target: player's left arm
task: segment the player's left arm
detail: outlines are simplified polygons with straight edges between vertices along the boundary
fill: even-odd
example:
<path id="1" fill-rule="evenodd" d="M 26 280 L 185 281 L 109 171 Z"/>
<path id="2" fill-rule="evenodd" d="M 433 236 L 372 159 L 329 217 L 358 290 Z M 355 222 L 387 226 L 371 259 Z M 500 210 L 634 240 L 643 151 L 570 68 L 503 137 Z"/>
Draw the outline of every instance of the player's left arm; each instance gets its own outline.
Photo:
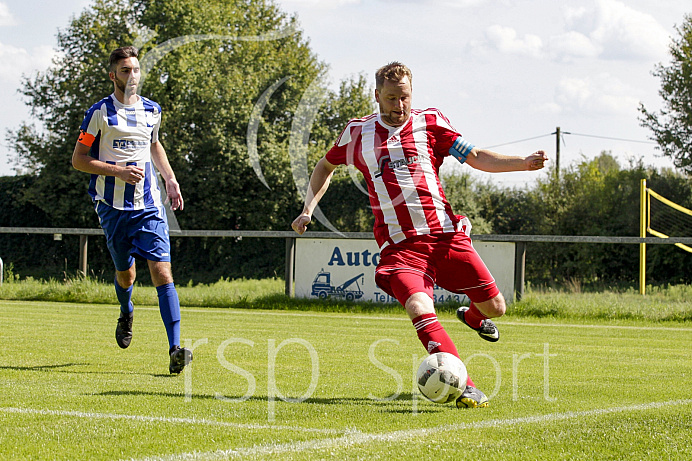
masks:
<path id="1" fill-rule="evenodd" d="M 482 171 L 494 173 L 502 172 L 523 171 L 532 171 L 542 169 L 548 158 L 544 151 L 540 150 L 533 153 L 527 156 L 510 156 L 501 154 L 485 149 L 473 147 L 466 157 L 466 162 L 469 166 Z"/>
<path id="2" fill-rule="evenodd" d="M 180 188 L 163 146 L 159 140 L 151 144 L 151 156 L 152 160 L 164 179 L 166 185 L 167 199 L 170 202 L 172 210 L 183 210 L 184 206 L 184 202 Z"/>

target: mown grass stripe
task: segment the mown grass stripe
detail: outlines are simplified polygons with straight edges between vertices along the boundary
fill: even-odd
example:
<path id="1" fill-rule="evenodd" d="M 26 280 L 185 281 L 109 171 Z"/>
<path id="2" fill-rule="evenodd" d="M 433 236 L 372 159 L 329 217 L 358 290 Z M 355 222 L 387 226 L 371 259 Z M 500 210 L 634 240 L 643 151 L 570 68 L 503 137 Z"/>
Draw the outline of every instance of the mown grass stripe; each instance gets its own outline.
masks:
<path id="1" fill-rule="evenodd" d="M 312 318 L 323 318 L 357 320 L 390 321 L 411 323 L 409 318 L 405 316 L 402 309 L 402 316 L 387 316 L 329 313 L 313 313 L 302 311 L 268 311 L 244 309 L 208 308 L 181 307 L 181 312 L 188 313 L 235 315 L 272 316 L 282 316 Z M 692 332 L 692 328 L 674 327 L 619 325 L 599 325 L 591 324 L 520 322 L 509 320 L 493 319 L 498 326 L 517 326 L 563 328 L 567 327 L 574 328 L 586 328 L 615 330 L 619 329 L 628 330 Z M 118 308 L 111 305 L 93 304 L 89 307 L 116 311 Z M 137 306 L 136 309 L 158 312 L 159 307 Z M 440 318 L 441 323 L 460 323 L 456 319 Z M 75 304 L 67 307 L 81 308 L 82 304 Z"/>
<path id="2" fill-rule="evenodd" d="M 27 408 L 5 407 L 0 407 L 0 412 L 19 414 L 27 414 L 44 415 L 90 419 L 127 420 L 139 422 L 146 422 L 180 424 L 189 424 L 215 426 L 230 427 L 242 429 L 257 430 L 287 430 L 301 432 L 307 432 L 327 434 L 338 434 L 346 432 L 332 429 L 306 428 L 293 426 L 270 425 L 239 423 L 193 418 L 163 417 L 136 415 L 101 413 L 61 410 L 33 409 Z"/>
<path id="3" fill-rule="evenodd" d="M 601 416 L 609 414 L 652 410 L 666 407 L 688 405 L 692 404 L 692 399 L 657 402 L 620 407 L 587 410 L 575 412 L 565 412 L 508 419 L 497 419 L 468 423 L 447 424 L 430 428 L 411 429 L 380 433 L 363 433 L 356 431 L 350 431 L 340 437 L 279 444 L 263 444 L 250 447 L 206 452 L 197 452 L 183 453 L 167 456 L 159 456 L 143 458 L 137 461 L 178 461 L 223 459 L 249 457 L 287 453 L 295 453 L 320 450 L 340 448 L 374 442 L 398 442 L 412 438 L 428 436 L 440 432 L 490 428 L 495 428 L 525 424 L 538 424 L 550 422 Z"/>

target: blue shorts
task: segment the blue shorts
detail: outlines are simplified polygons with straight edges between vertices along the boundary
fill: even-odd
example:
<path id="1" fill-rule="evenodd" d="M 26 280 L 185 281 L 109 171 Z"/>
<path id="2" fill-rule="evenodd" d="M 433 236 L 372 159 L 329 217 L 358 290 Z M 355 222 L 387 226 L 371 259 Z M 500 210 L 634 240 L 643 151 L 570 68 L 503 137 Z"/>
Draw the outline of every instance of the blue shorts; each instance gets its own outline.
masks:
<path id="1" fill-rule="evenodd" d="M 165 210 L 153 207 L 138 210 L 122 211 L 114 208 L 99 200 L 95 206 L 101 225 L 106 237 L 109 250 L 117 271 L 126 271 L 132 266 L 135 258 L 160 262 L 170 262 L 170 247 L 169 230 Z"/>

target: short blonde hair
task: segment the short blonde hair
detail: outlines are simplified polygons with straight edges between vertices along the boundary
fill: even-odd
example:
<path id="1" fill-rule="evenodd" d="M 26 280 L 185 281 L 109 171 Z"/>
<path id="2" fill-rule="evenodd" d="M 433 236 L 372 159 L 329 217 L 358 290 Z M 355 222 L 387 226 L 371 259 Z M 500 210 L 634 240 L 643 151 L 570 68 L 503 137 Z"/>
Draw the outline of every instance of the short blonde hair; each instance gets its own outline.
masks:
<path id="1" fill-rule="evenodd" d="M 394 61 L 376 70 L 375 77 L 376 89 L 381 90 L 386 80 L 397 82 L 401 81 L 405 77 L 409 77 L 409 83 L 412 83 L 412 74 L 409 68 L 400 62 Z"/>

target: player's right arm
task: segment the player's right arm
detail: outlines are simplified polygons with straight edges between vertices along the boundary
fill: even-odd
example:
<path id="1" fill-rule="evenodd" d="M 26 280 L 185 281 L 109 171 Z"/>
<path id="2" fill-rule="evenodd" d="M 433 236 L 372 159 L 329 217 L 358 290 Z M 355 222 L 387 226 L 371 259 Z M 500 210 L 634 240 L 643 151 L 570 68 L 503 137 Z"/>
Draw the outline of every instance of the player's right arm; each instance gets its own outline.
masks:
<path id="1" fill-rule="evenodd" d="M 481 149 L 474 147 L 469 154 L 466 163 L 473 168 L 483 171 L 492 173 L 522 171 L 533 171 L 542 169 L 545 163 L 549 159 L 542 149 L 527 156 L 513 156 L 500 154 L 486 149 Z"/>
<path id="2" fill-rule="evenodd" d="M 94 158 L 90 156 L 90 145 L 83 142 L 85 137 L 80 135 L 80 139 L 76 143 L 72 158 L 72 166 L 76 169 L 87 173 L 108 176 L 115 176 L 128 183 L 133 185 L 144 179 L 144 170 L 134 165 L 124 166 L 120 166 L 107 163 Z"/>
<path id="3" fill-rule="evenodd" d="M 306 196 L 303 211 L 292 223 L 292 228 L 299 234 L 303 234 L 306 230 L 308 225 L 311 221 L 312 215 L 320 200 L 327 190 L 333 173 L 337 166 L 327 161 L 324 156 L 316 165 L 311 175 L 310 182 Z"/>

